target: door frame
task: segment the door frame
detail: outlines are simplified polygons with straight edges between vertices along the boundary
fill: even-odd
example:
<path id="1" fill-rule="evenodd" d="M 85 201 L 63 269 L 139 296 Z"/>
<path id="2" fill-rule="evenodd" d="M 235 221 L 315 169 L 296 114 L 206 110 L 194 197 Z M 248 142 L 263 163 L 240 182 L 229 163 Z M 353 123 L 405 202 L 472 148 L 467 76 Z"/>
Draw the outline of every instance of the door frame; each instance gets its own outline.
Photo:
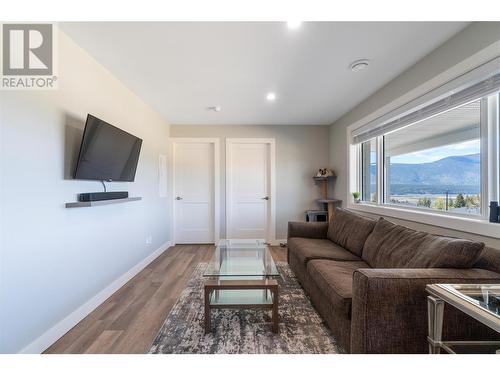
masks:
<path id="1" fill-rule="evenodd" d="M 214 240 L 215 244 L 218 244 L 220 240 L 220 153 L 219 138 L 180 138 L 172 137 L 170 139 L 172 154 L 172 227 L 172 241 L 174 246 L 176 243 L 176 206 L 175 202 L 176 174 L 175 168 L 176 162 L 175 148 L 176 144 L 189 143 L 205 143 L 213 145 L 214 158 L 213 159 L 213 186 L 214 224 Z"/>
<path id="2" fill-rule="evenodd" d="M 229 221 L 230 217 L 229 212 L 229 207 L 231 207 L 231 180 L 229 171 L 232 162 L 231 157 L 231 145 L 238 143 L 263 143 L 269 145 L 270 181 L 270 195 L 271 199 L 270 204 L 270 209 L 269 220 L 266 241 L 272 244 L 276 241 L 276 165 L 275 138 L 226 138 L 225 176 L 226 178 L 225 206 L 226 226 L 226 237 L 229 237 Z"/>

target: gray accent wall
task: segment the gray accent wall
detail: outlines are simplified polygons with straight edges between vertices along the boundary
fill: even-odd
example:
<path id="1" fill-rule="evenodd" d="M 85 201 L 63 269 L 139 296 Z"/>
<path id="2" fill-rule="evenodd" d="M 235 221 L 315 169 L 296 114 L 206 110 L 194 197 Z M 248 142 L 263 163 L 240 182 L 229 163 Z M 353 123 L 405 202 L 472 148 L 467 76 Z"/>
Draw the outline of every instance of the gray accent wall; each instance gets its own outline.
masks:
<path id="1" fill-rule="evenodd" d="M 225 138 L 274 138 L 276 142 L 276 239 L 285 239 L 287 234 L 287 222 L 293 220 L 305 221 L 305 210 L 319 208 L 315 200 L 321 197 L 320 187 L 314 184 L 312 177 L 319 168 L 329 167 L 328 153 L 329 147 L 329 126 L 270 125 L 171 125 L 170 131 L 171 137 L 190 138 L 219 138 L 221 151 L 221 211 L 221 238 L 225 237 L 226 230 L 225 225 Z"/>
<path id="2" fill-rule="evenodd" d="M 404 72 L 343 116 L 330 126 L 330 165 L 337 171 L 338 177 L 334 183 L 333 197 L 344 200 L 351 198 L 348 190 L 347 127 L 363 119 L 378 116 L 372 116 L 385 107 L 390 107 L 394 101 L 401 99 L 407 102 L 413 99 L 411 91 L 417 88 L 430 88 L 440 85 L 460 74 L 490 60 L 495 56 L 500 55 L 500 22 L 474 22 L 469 26 Z M 488 245 L 500 248 L 500 240 L 496 239 L 424 224 L 394 219 L 396 222 L 418 229 L 440 234 L 474 239 L 483 241 Z"/>

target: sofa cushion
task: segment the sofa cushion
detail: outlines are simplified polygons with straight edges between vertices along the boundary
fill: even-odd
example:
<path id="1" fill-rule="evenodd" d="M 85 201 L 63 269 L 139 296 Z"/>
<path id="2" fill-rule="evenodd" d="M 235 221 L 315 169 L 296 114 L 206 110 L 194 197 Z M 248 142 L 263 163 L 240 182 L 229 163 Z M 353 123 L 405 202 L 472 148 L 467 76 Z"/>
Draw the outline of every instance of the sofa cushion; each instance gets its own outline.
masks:
<path id="1" fill-rule="evenodd" d="M 414 257 L 409 262 L 407 268 L 472 268 L 479 258 L 484 248 L 485 243 L 450 237 L 428 234 L 424 240 L 420 245 Z"/>
<path id="2" fill-rule="evenodd" d="M 467 240 L 435 235 L 428 233 L 414 230 L 388 221 L 383 218 L 380 218 L 365 243 L 362 255 L 362 259 L 368 263 L 372 268 L 471 268 L 478 259 L 485 244 Z"/>
<path id="3" fill-rule="evenodd" d="M 473 268 L 479 268 L 492 271 L 500 274 L 500 250 L 490 247 L 485 247 L 482 252 L 478 260 L 474 265 Z"/>
<path id="4" fill-rule="evenodd" d="M 295 237 L 289 239 L 287 244 L 288 250 L 296 256 L 301 262 L 306 263 L 312 259 L 326 259 L 346 261 L 359 261 L 361 259 L 348 251 L 328 240 L 324 239 L 315 239 Z"/>
<path id="5" fill-rule="evenodd" d="M 376 223 L 375 220 L 362 216 L 340 208 L 335 208 L 329 225 L 327 237 L 336 244 L 348 250 L 357 256 L 361 256 L 364 243 L 368 236 L 372 231 Z"/>
<path id="6" fill-rule="evenodd" d="M 331 304 L 338 308 L 349 319 L 351 315 L 353 283 L 353 275 L 356 270 L 360 268 L 369 268 L 368 264 L 362 261 L 342 261 L 320 260 L 312 260 L 307 263 L 307 271 L 311 279 L 327 298 Z"/>

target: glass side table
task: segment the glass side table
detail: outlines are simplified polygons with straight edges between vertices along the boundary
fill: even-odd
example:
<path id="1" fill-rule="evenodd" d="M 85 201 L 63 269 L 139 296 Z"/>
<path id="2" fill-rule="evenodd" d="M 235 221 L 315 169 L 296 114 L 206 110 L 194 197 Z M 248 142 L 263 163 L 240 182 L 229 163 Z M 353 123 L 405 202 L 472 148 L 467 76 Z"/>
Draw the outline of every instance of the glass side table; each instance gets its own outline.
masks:
<path id="1" fill-rule="evenodd" d="M 432 284 L 427 286 L 425 290 L 429 293 L 428 300 L 428 336 L 429 350 L 430 354 L 439 354 L 442 349 L 448 353 L 457 354 L 500 354 L 500 341 L 442 341 L 442 335 L 444 303 L 447 303 L 456 308 L 492 329 L 500 333 L 500 284 Z"/>

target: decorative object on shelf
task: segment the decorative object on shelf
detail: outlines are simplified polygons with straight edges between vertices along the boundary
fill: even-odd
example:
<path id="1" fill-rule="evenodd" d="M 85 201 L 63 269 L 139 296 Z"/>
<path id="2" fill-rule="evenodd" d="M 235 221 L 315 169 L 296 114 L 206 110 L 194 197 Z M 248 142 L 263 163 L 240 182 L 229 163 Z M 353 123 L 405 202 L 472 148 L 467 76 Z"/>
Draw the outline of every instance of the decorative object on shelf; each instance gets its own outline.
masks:
<path id="1" fill-rule="evenodd" d="M 334 177 L 335 175 L 331 169 L 325 168 L 320 168 L 318 171 L 318 172 L 315 177 Z"/>
<path id="2" fill-rule="evenodd" d="M 360 198 L 360 192 L 354 192 L 352 193 L 354 200 L 355 203 L 359 203 L 361 201 Z"/>

